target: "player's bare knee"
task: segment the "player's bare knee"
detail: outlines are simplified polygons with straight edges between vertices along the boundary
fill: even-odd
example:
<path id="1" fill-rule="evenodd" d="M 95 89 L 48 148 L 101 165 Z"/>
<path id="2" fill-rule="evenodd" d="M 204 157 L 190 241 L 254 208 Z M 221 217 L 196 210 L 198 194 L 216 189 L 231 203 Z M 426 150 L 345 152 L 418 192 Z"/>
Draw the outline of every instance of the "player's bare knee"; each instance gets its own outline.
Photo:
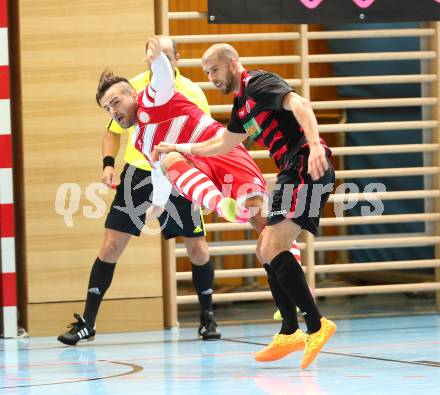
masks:
<path id="1" fill-rule="evenodd" d="M 265 262 L 270 263 L 277 255 L 283 251 L 283 249 L 280 249 L 275 246 L 268 244 L 264 244 L 266 245 L 263 245 L 260 251 L 261 251 L 261 255 L 265 261 Z"/>
<path id="2" fill-rule="evenodd" d="M 265 263 L 270 262 L 270 249 L 268 248 L 263 244 L 262 244 L 259 250 L 259 254 Z"/>
<path id="3" fill-rule="evenodd" d="M 270 262 L 274 258 L 281 252 L 290 250 L 290 244 L 286 243 L 284 240 L 280 240 L 280 238 L 273 237 L 269 234 L 265 234 L 261 242 L 260 250 L 260 254 L 265 261 L 266 262 Z"/>
<path id="4" fill-rule="evenodd" d="M 190 254 L 189 252 L 188 255 L 188 256 L 192 263 L 197 266 L 201 266 L 205 264 L 209 261 L 209 254 L 206 250 L 206 252 L 202 251 L 194 251 Z"/>
<path id="5" fill-rule="evenodd" d="M 195 239 L 190 241 L 186 240 L 185 243 L 188 255 L 189 258 L 193 264 L 198 266 L 206 264 L 209 260 L 209 253 L 207 244 L 205 239 L 201 240 Z"/>
<path id="6" fill-rule="evenodd" d="M 107 239 L 109 240 L 105 240 L 101 248 L 99 256 L 102 261 L 106 262 L 114 262 L 118 259 L 122 252 L 119 244 L 116 240 L 112 239 Z"/>
<path id="7" fill-rule="evenodd" d="M 261 251 L 261 244 L 259 240 L 257 241 L 256 254 L 257 258 L 261 263 L 262 264 L 266 263 L 267 261 Z"/>

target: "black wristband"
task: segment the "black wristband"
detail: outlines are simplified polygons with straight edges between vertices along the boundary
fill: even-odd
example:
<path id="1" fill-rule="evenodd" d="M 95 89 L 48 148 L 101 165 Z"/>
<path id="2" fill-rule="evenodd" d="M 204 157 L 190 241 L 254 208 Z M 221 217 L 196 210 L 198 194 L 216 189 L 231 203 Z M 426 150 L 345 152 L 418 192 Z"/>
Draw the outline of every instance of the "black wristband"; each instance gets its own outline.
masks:
<path id="1" fill-rule="evenodd" d="M 108 166 L 114 167 L 115 162 L 115 158 L 111 156 L 105 156 L 103 159 L 103 169 Z"/>

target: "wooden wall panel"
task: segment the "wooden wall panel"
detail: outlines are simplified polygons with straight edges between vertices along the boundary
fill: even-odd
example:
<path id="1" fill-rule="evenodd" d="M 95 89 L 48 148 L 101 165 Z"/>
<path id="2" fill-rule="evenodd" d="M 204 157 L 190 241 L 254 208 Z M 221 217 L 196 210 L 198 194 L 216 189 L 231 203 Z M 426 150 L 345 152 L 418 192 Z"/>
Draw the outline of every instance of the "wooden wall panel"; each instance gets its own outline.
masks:
<path id="1" fill-rule="evenodd" d="M 129 0 L 122 2 L 115 0 L 41 1 L 21 0 L 19 6 L 21 73 L 23 158 L 18 158 L 23 164 L 23 189 L 25 217 L 25 234 L 27 303 L 36 303 L 84 300 L 90 268 L 98 252 L 104 233 L 105 212 L 95 218 L 84 218 L 83 208 L 88 205 L 96 215 L 96 207 L 85 196 L 85 190 L 91 183 L 100 182 L 102 169 L 101 152 L 101 140 L 108 117 L 98 108 L 94 98 L 99 75 L 104 68 L 109 67 L 119 74 L 131 77 L 144 70 L 143 51 L 145 40 L 154 30 L 153 0 Z M 124 298 L 161 297 L 160 243 L 158 235 L 151 237 L 133 238 L 118 265 L 114 281 L 105 298 Z M 73 227 L 66 226 L 64 218 L 55 212 L 55 201 L 58 189 L 64 182 L 77 184 L 81 192 L 79 206 L 73 217 Z M 105 191 L 102 203 L 108 208 L 114 195 L 114 191 Z M 119 171 L 123 163 L 121 147 Z"/>
<path id="2" fill-rule="evenodd" d="M 153 330 L 158 330 L 163 328 L 162 298 L 141 298 L 137 299 L 105 299 L 102 303 L 96 326 L 98 333 L 121 332 Z M 49 336 L 65 332 L 67 323 L 74 321 L 72 315 L 72 311 L 78 311 L 82 309 L 82 302 L 66 302 L 62 303 L 36 303 L 30 304 L 28 309 L 29 321 L 28 331 L 31 336 Z"/>

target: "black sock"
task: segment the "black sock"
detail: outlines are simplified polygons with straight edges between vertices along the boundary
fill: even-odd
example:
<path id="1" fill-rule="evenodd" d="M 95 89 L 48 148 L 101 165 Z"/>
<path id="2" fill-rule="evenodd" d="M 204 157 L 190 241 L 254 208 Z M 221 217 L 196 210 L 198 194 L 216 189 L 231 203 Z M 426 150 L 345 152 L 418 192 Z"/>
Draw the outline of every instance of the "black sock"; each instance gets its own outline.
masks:
<path id="1" fill-rule="evenodd" d="M 271 267 L 276 274 L 279 283 L 284 292 L 294 304 L 298 306 L 303 316 L 307 326 L 308 333 L 313 333 L 319 330 L 321 325 L 320 320 L 321 316 L 319 312 L 309 288 L 307 284 L 303 270 L 294 257 L 289 251 L 284 251 L 275 257 L 270 264 Z"/>
<path id="2" fill-rule="evenodd" d="M 207 310 L 210 311 L 212 310 L 212 297 L 214 281 L 214 267 L 213 262 L 209 261 L 203 265 L 198 265 L 192 264 L 192 279 L 193 285 L 197 293 L 201 311 L 202 313 Z"/>
<path id="3" fill-rule="evenodd" d="M 296 307 L 289 299 L 282 289 L 273 270 L 271 268 L 267 263 L 263 265 L 267 273 L 269 286 L 275 302 L 281 314 L 283 319 L 281 329 L 279 332 L 281 334 L 288 335 L 292 334 L 299 328 L 297 316 Z"/>
<path id="4" fill-rule="evenodd" d="M 89 280 L 88 290 L 85 308 L 83 317 L 88 324 L 93 327 L 94 325 L 101 301 L 103 298 L 112 281 L 113 275 L 115 269 L 116 263 L 110 263 L 102 261 L 97 257 L 92 268 Z"/>

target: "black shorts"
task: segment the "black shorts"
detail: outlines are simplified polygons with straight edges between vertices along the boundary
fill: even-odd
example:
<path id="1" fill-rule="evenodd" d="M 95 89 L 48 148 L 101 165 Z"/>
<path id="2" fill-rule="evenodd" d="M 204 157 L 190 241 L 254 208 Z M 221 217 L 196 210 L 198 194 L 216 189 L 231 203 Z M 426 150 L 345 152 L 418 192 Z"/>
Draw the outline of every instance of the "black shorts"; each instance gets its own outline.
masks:
<path id="1" fill-rule="evenodd" d="M 313 181 L 308 172 L 308 147 L 294 156 L 278 174 L 275 188 L 271 195 L 268 225 L 274 225 L 280 222 L 286 218 L 290 218 L 294 222 L 302 228 L 316 235 L 322 210 L 330 195 L 333 189 L 335 180 L 335 173 L 330 158 L 330 153 L 327 151 L 328 169 L 320 180 Z"/>
<path id="2" fill-rule="evenodd" d="M 151 202 L 153 187 L 151 181 L 151 172 L 139 169 L 133 166 L 126 164 L 121 175 L 121 181 L 116 190 L 116 194 L 112 204 L 105 223 L 106 228 L 134 235 L 139 236 L 145 223 L 145 213 Z M 192 203 L 173 189 L 172 194 L 165 207 L 165 211 L 159 218 L 162 233 L 165 239 L 173 238 L 178 236 L 189 237 L 198 237 L 205 236 L 205 231 L 200 209 L 193 209 Z"/>

